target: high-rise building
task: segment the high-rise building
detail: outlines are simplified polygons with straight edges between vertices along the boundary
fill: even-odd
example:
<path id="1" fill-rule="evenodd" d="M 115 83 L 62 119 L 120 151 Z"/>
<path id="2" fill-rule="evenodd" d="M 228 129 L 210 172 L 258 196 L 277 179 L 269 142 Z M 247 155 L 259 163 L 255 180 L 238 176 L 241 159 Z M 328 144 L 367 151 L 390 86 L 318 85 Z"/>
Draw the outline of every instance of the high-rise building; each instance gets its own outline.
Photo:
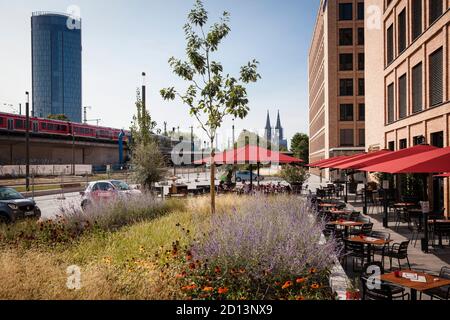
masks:
<path id="1" fill-rule="evenodd" d="M 73 19 L 67 15 L 43 12 L 37 12 L 32 15 L 31 21 L 32 45 L 32 100 L 34 115 L 40 117 L 63 114 L 73 122 L 82 122 L 82 55 L 81 32 L 81 21 Z"/>
<path id="2" fill-rule="evenodd" d="M 309 55 L 309 120 L 310 142 L 310 163 L 340 155 L 351 155 L 365 150 L 365 118 L 364 45 L 364 0 L 336 0 L 332 1 L 322 0 L 318 12 Z"/>
<path id="3" fill-rule="evenodd" d="M 449 81 L 450 53 L 450 0 L 366 0 L 366 11 L 373 13 L 373 19 L 367 22 L 366 31 L 366 106 L 367 129 L 366 143 L 369 151 L 384 149 L 398 150 L 424 143 L 439 147 L 450 147 L 450 86 Z M 441 179 L 433 179 L 433 207 L 437 209 L 445 207 L 448 215 L 450 207 L 450 189 L 448 181 Z"/>

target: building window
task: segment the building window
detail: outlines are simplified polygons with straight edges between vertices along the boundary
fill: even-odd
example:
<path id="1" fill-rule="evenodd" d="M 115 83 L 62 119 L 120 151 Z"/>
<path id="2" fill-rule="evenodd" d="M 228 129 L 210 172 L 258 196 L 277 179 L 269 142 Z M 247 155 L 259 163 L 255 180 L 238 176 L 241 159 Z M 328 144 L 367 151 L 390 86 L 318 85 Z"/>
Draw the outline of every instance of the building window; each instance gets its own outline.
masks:
<path id="1" fill-rule="evenodd" d="M 417 39 L 422 33 L 422 0 L 412 0 L 412 36 L 413 40 Z"/>
<path id="2" fill-rule="evenodd" d="M 422 77 L 422 63 L 417 64 L 412 70 L 412 110 L 414 114 L 423 110 L 423 98 Z"/>
<path id="3" fill-rule="evenodd" d="M 394 59 L 394 48 L 393 29 L 393 25 L 391 25 L 387 30 L 386 40 L 387 42 L 386 47 L 387 45 L 387 63 L 390 64 Z"/>
<path id="4" fill-rule="evenodd" d="M 388 144 L 388 149 L 391 151 L 395 151 L 395 143 L 394 141 L 390 141 Z"/>
<path id="5" fill-rule="evenodd" d="M 359 53 L 358 56 L 358 69 L 359 71 L 363 71 L 365 68 L 365 54 L 363 53 Z"/>
<path id="6" fill-rule="evenodd" d="M 398 19 L 398 48 L 399 54 L 405 50 L 406 48 L 406 9 L 405 9 L 399 14 Z"/>
<path id="7" fill-rule="evenodd" d="M 359 146 L 365 146 L 365 129 L 359 129 Z"/>
<path id="8" fill-rule="evenodd" d="M 354 95 L 353 84 L 353 79 L 340 79 L 340 96 L 352 96 Z"/>
<path id="9" fill-rule="evenodd" d="M 340 132 L 340 145 L 343 147 L 354 146 L 354 133 L 353 129 L 341 129 Z"/>
<path id="10" fill-rule="evenodd" d="M 399 141 L 399 148 L 400 150 L 408 148 L 407 147 L 407 139 L 403 139 Z"/>
<path id="11" fill-rule="evenodd" d="M 339 70 L 342 71 L 352 71 L 353 69 L 353 54 L 340 54 L 340 58 L 339 56 L 340 62 L 340 66 Z"/>
<path id="12" fill-rule="evenodd" d="M 398 86 L 399 94 L 399 118 L 401 119 L 406 117 L 407 115 L 407 81 L 406 74 L 399 78 L 399 88 Z"/>
<path id="13" fill-rule="evenodd" d="M 443 1 L 441 0 L 429 0 L 429 23 L 430 25 L 436 21 L 443 13 Z"/>
<path id="14" fill-rule="evenodd" d="M 358 79 L 358 95 L 360 96 L 364 96 L 365 94 L 365 80 L 363 79 Z"/>
<path id="15" fill-rule="evenodd" d="M 365 121 L 365 104 L 359 104 L 358 120 L 361 121 Z"/>
<path id="16" fill-rule="evenodd" d="M 343 21 L 348 20 L 353 20 L 353 4 L 351 3 L 343 3 L 339 4 L 339 20 Z"/>
<path id="17" fill-rule="evenodd" d="M 444 148 L 444 132 L 442 131 L 438 132 L 436 132 L 431 134 L 431 142 L 432 146 L 439 148 Z"/>
<path id="18" fill-rule="evenodd" d="M 388 120 L 387 118 L 388 123 L 393 123 L 395 119 L 394 116 L 394 84 L 390 84 L 388 87 L 387 98 L 387 108 L 388 106 L 387 115 Z"/>
<path id="19" fill-rule="evenodd" d="M 364 45 L 365 43 L 365 39 L 364 28 L 358 28 L 358 45 Z"/>
<path id="20" fill-rule="evenodd" d="M 358 14 L 357 16 L 358 20 L 364 20 L 364 12 L 365 14 L 364 6 L 364 2 L 360 2 L 357 4 L 357 8 Z"/>
<path id="21" fill-rule="evenodd" d="M 435 106 L 441 104 L 443 101 L 443 51 L 442 47 L 433 53 L 429 56 L 429 75 L 430 97 L 430 105 Z"/>
<path id="22" fill-rule="evenodd" d="M 340 107 L 340 121 L 353 121 L 353 105 L 351 104 L 341 104 Z"/>
<path id="23" fill-rule="evenodd" d="M 413 137 L 413 144 L 414 146 L 419 145 L 425 144 L 425 138 L 422 134 L 421 136 L 417 136 Z"/>
<path id="24" fill-rule="evenodd" d="M 343 29 L 339 29 L 339 44 L 342 46 L 349 46 L 353 45 L 353 29 L 351 28 L 341 28 Z"/>

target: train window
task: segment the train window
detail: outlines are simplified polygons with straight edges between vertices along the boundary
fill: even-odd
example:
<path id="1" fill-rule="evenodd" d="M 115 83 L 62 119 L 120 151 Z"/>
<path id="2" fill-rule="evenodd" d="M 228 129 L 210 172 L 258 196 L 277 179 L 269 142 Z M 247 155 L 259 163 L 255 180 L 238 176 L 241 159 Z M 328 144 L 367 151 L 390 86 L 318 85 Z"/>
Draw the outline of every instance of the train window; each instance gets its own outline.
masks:
<path id="1" fill-rule="evenodd" d="M 4 118 L 2 117 L 0 117 L 0 125 L 3 125 L 4 121 Z"/>
<path id="2" fill-rule="evenodd" d="M 41 125 L 42 129 L 46 129 L 47 127 L 46 123 L 42 123 Z"/>
<path id="3" fill-rule="evenodd" d="M 18 129 L 24 129 L 25 125 L 24 127 L 24 120 L 16 119 L 15 122 L 15 128 Z"/>

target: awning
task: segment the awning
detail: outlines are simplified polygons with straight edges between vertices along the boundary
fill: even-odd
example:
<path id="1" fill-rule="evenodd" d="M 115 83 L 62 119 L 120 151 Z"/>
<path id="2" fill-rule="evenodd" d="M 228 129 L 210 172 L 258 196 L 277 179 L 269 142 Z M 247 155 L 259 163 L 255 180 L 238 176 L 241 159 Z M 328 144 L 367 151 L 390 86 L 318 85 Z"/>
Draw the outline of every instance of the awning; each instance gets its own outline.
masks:
<path id="1" fill-rule="evenodd" d="M 383 150 L 376 152 L 367 154 L 367 157 L 363 158 L 337 166 L 338 169 L 350 169 L 357 170 L 361 168 L 370 166 L 394 160 L 421 153 L 435 150 L 437 148 L 432 146 L 426 145 L 419 145 L 411 148 L 399 150 L 394 152 L 387 150 Z"/>
<path id="2" fill-rule="evenodd" d="M 261 147 L 248 145 L 238 149 L 229 150 L 216 155 L 214 158 L 214 162 L 219 165 L 226 164 L 256 164 L 260 163 L 267 164 L 271 163 L 280 164 L 303 163 L 304 161 L 300 159 L 288 156 L 282 153 L 274 151 L 269 150 Z M 206 164 L 211 162 L 211 157 L 203 159 L 193 162 L 196 164 Z"/>
<path id="3" fill-rule="evenodd" d="M 387 161 L 373 165 L 361 168 L 358 170 L 370 172 L 398 173 L 427 173 L 450 172 L 450 147 L 445 148 L 440 148 L 430 151 L 412 155 L 389 161 Z"/>

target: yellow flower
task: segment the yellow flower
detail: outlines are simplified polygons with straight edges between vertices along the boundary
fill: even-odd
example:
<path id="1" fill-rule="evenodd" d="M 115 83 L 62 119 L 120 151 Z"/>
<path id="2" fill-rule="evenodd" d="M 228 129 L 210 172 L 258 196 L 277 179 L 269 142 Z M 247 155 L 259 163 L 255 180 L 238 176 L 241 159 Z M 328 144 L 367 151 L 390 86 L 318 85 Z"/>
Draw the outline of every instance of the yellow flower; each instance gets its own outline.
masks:
<path id="1" fill-rule="evenodd" d="M 315 283 L 311 285 L 311 288 L 316 290 L 317 289 L 321 288 L 320 287 L 320 285 L 316 283 Z"/>

